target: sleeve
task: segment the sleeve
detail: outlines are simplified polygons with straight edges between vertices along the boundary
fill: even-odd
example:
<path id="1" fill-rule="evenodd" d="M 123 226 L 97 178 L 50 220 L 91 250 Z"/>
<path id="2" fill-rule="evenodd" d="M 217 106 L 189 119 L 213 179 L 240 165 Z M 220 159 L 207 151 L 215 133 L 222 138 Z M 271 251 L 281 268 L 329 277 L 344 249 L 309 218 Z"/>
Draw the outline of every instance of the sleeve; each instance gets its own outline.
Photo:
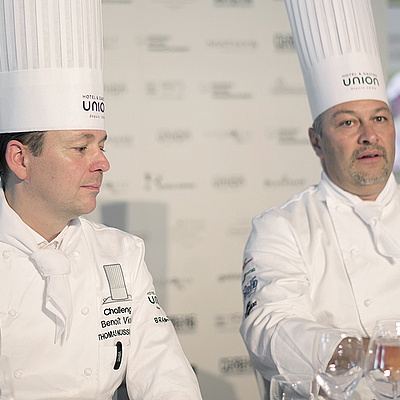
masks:
<path id="1" fill-rule="evenodd" d="M 240 330 L 254 367 L 269 381 L 273 375 L 291 373 L 313 373 L 312 364 L 312 348 L 316 330 L 324 328 L 324 326 L 316 322 L 312 312 L 309 274 L 305 264 L 292 227 L 284 216 L 277 211 L 272 210 L 253 219 L 253 228 L 245 248 L 244 257 L 244 265 L 242 275 L 242 289 L 244 309 L 244 314 Z"/>
<path id="2" fill-rule="evenodd" d="M 131 327 L 131 341 L 126 378 L 128 392 L 130 400 L 201 400 L 201 394 L 195 374 L 182 349 L 173 326 L 171 322 L 159 304 L 156 296 L 152 278 L 144 261 L 144 246 L 141 242 L 141 253 L 138 266 L 135 270 L 133 285 L 133 313 Z"/>

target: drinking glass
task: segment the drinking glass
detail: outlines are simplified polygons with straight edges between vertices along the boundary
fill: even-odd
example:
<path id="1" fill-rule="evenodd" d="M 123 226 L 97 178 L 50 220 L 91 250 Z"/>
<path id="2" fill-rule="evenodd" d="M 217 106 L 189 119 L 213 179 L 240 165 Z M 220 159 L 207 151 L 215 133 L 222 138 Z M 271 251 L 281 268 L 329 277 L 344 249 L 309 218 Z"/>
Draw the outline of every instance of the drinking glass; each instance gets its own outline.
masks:
<path id="1" fill-rule="evenodd" d="M 351 330 L 342 331 L 334 329 L 318 331 L 315 338 L 313 350 L 313 361 L 316 374 L 316 379 L 321 388 L 329 399 L 342 400 L 347 400 L 353 393 L 361 378 L 363 373 L 362 346 L 362 339 L 359 332 Z"/>
<path id="2" fill-rule="evenodd" d="M 10 366 L 9 359 L 5 356 L 0 354 L 0 400 L 14 400 L 13 394 L 13 390 L 10 370 Z"/>
<path id="3" fill-rule="evenodd" d="M 288 374 L 286 375 L 277 375 L 272 378 L 270 388 L 270 400 L 317 400 L 318 387 L 314 376 L 299 374 Z"/>
<path id="4" fill-rule="evenodd" d="M 367 382 L 373 392 L 380 400 L 387 399 L 400 399 L 400 320 L 381 320 L 376 323 L 369 345 L 365 361 L 364 372 Z"/>

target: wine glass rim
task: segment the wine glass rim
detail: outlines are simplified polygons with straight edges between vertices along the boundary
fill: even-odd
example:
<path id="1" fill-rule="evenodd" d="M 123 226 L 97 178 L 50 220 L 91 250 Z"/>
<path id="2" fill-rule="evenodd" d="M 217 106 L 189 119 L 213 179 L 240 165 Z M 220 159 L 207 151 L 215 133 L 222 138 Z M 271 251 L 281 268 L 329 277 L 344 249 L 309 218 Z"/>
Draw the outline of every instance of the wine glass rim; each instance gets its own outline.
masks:
<path id="1" fill-rule="evenodd" d="M 283 374 L 275 375 L 270 379 L 272 380 L 273 379 L 279 381 L 289 381 L 293 380 L 302 381 L 306 380 L 307 381 L 311 381 L 315 379 L 315 376 L 311 374 L 299 373 L 290 373 L 288 374 Z"/>

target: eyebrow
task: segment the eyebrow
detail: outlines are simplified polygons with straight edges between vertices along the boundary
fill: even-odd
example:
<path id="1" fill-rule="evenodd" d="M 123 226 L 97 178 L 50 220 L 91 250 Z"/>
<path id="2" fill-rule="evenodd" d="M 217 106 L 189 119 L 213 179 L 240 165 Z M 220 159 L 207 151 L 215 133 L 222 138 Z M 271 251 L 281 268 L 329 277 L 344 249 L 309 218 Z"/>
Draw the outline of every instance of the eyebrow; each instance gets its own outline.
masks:
<path id="1" fill-rule="evenodd" d="M 79 134 L 78 137 L 81 137 L 87 139 L 94 139 L 94 134 L 87 132 L 83 132 Z M 106 141 L 108 137 L 108 135 L 106 134 L 98 141 L 101 142 Z"/>

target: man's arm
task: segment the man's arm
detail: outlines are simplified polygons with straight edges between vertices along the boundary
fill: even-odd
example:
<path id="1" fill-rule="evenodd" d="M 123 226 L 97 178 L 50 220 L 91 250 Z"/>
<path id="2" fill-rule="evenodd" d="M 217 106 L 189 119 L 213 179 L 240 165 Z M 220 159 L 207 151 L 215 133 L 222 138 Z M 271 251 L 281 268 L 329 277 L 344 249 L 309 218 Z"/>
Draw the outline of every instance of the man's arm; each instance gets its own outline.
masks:
<path id="1" fill-rule="evenodd" d="M 248 349 L 253 364 L 268 380 L 275 374 L 295 372 L 312 373 L 312 348 L 316 330 L 326 327 L 316 322 L 311 309 L 310 282 L 309 274 L 294 235 L 288 222 L 277 213 L 273 212 L 264 214 L 253 220 L 253 229 L 245 249 L 244 258 L 244 267 L 242 277 L 242 284 L 244 307 L 244 315 L 241 329 L 241 333 Z"/>
<path id="2" fill-rule="evenodd" d="M 171 322 L 159 304 L 156 297 L 152 279 L 143 258 L 134 278 L 133 299 L 133 311 L 131 329 L 131 339 L 126 380 L 128 392 L 131 399 L 183 400 L 202 400 L 196 377 L 183 351 Z"/>

